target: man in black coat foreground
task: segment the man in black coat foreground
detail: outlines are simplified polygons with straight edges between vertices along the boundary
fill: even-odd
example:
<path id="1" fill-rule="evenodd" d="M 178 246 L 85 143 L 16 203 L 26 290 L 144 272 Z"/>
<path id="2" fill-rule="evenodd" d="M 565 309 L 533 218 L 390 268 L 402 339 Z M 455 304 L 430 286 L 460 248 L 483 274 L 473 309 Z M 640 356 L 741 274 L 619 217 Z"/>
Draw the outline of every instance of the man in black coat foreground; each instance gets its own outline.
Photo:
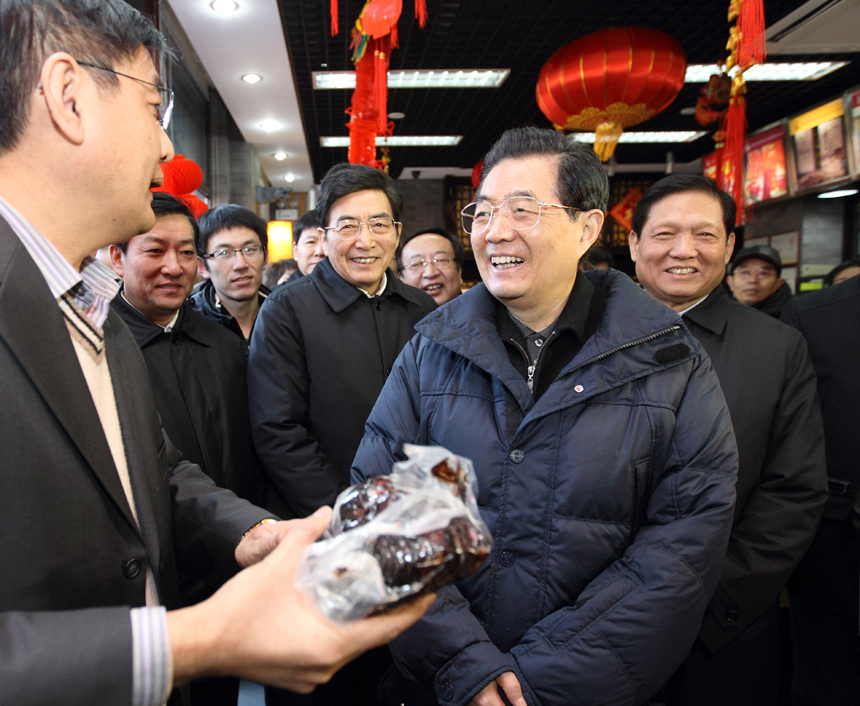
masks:
<path id="1" fill-rule="evenodd" d="M 735 202 L 704 176 L 674 175 L 660 180 L 647 191 L 634 210 L 630 247 L 638 278 L 648 293 L 682 315 L 684 323 L 709 354 L 727 401 L 737 440 L 740 461 L 733 528 L 718 588 L 710 604 L 692 652 L 667 686 L 668 705 L 776 705 L 779 685 L 779 592 L 812 541 L 827 497 L 822 422 L 816 395 L 816 380 L 802 336 L 772 318 L 731 300 L 720 283 L 734 243 Z"/>
<path id="2" fill-rule="evenodd" d="M 789 582 L 794 663 L 792 697 L 794 706 L 860 703 L 860 650 L 858 646 L 858 608 L 860 577 L 860 464 L 856 440 L 857 422 L 860 417 L 860 369 L 857 364 L 860 347 L 860 276 L 840 284 L 793 300 L 785 309 L 782 319 L 805 335 L 817 377 L 825 434 L 826 460 L 830 497 L 814 541 Z"/>

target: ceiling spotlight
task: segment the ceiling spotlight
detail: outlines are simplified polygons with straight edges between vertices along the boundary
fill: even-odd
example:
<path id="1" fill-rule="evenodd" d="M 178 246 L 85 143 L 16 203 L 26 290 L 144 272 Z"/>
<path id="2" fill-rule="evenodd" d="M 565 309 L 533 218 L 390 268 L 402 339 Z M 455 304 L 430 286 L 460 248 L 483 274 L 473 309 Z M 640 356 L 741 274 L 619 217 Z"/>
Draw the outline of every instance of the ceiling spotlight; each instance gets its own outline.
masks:
<path id="1" fill-rule="evenodd" d="M 290 173 L 284 177 L 286 181 L 291 183 L 295 181 L 296 177 L 294 174 Z"/>
<path id="2" fill-rule="evenodd" d="M 280 124 L 273 120 L 267 120 L 260 124 L 260 128 L 266 132 L 273 132 L 277 130 L 281 127 Z"/>
<path id="3" fill-rule="evenodd" d="M 276 160 L 281 161 L 282 161 L 288 157 L 287 153 L 283 152 L 278 152 L 273 155 L 273 156 Z"/>
<path id="4" fill-rule="evenodd" d="M 250 73 L 243 76 L 242 79 L 245 83 L 254 84 L 259 83 L 262 79 L 262 77 L 254 73 Z"/>
<path id="5" fill-rule="evenodd" d="M 238 4 L 233 0 L 215 0 L 210 3 L 210 7 L 216 12 L 220 14 L 229 14 L 236 11 L 238 8 Z"/>
<path id="6" fill-rule="evenodd" d="M 388 114 L 388 117 L 393 120 L 397 120 L 405 118 L 405 113 L 397 111 Z"/>
<path id="7" fill-rule="evenodd" d="M 684 108 L 683 108 L 679 111 L 681 115 L 694 115 L 696 111 L 696 107 L 686 107 Z"/>

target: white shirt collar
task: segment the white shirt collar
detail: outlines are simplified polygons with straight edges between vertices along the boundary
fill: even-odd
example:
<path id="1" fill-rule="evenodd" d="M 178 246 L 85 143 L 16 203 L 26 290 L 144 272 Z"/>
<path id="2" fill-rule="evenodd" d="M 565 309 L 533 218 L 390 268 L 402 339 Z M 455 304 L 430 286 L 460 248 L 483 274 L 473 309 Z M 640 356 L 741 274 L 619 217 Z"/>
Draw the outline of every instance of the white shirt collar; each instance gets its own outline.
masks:
<path id="1" fill-rule="evenodd" d="M 356 288 L 363 293 L 366 297 L 371 299 L 382 295 L 384 292 L 387 285 L 387 273 L 384 272 L 380 288 L 374 295 L 369 294 L 367 291 L 359 287 Z"/>

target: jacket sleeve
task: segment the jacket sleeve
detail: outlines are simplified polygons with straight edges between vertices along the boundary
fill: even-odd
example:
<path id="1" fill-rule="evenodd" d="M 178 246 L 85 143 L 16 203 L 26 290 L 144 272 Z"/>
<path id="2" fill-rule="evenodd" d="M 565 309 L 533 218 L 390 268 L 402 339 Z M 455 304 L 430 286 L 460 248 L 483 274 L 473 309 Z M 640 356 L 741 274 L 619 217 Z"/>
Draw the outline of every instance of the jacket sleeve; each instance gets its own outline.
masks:
<path id="1" fill-rule="evenodd" d="M 514 665 L 509 655 L 502 653 L 491 641 L 475 616 L 471 613 L 469 603 L 455 586 L 450 585 L 437 592 L 437 599 L 422 619 L 389 645 L 394 660 L 403 674 L 420 683 L 427 684 L 434 683 L 438 694 L 451 688 L 444 678 L 446 665 L 453 662 L 468 676 L 469 685 L 464 704 L 490 681 L 506 671 L 514 671 Z M 403 443 L 427 444 L 428 440 L 420 417 L 419 366 L 416 359 L 419 337 L 415 337 L 401 352 L 367 422 L 365 435 L 357 453 L 352 470 L 352 482 L 361 482 L 370 476 L 389 474 L 394 462 L 403 459 L 402 448 Z"/>
<path id="2" fill-rule="evenodd" d="M 695 639 L 705 609 L 715 589 L 731 529 L 738 462 L 736 445 L 726 404 L 709 359 L 704 355 L 694 366 L 677 412 L 664 468 L 654 468 L 654 484 L 643 524 L 622 557 L 611 564 L 584 589 L 574 604 L 547 616 L 528 631 L 510 653 L 529 704 L 567 703 L 574 693 L 578 704 L 634 705 L 643 703 L 661 687 L 685 657 Z"/>
<path id="3" fill-rule="evenodd" d="M 707 611 L 700 636 L 706 647 L 714 654 L 769 607 L 811 543 L 827 500 L 827 479 L 824 449 L 824 432 L 817 396 L 817 382 L 804 341 L 800 335 L 792 331 L 793 344 L 787 352 L 784 384 L 773 414 L 766 453 L 758 484 L 747 497 L 742 514 L 732 529 L 727 555 L 716 592 Z"/>
<path id="4" fill-rule="evenodd" d="M 251 424 L 256 449 L 268 478 L 281 499 L 298 518 L 310 515 L 320 507 L 330 503 L 342 488 L 336 468 L 312 433 L 310 421 L 310 382 L 301 330 L 287 297 L 270 298 L 263 304 L 255 324 L 250 349 L 248 373 Z"/>

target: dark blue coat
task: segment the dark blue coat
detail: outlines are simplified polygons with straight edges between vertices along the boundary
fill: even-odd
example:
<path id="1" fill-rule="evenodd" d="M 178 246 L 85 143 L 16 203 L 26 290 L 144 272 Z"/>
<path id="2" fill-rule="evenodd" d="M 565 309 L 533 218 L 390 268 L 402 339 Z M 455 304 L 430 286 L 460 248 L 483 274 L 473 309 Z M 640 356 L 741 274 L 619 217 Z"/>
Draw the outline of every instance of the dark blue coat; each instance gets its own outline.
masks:
<path id="1" fill-rule="evenodd" d="M 496 542 L 491 558 L 476 577 L 443 590 L 425 618 L 390 645 L 399 668 L 408 676 L 433 684 L 441 704 L 465 704 L 488 682 L 506 670 L 516 673 L 528 704 L 641 704 L 665 682 L 687 653 L 698 631 L 703 613 L 716 586 L 732 522 L 738 459 L 726 403 L 708 358 L 674 312 L 649 298 L 624 275 L 612 271 L 586 273 L 592 283 L 607 294 L 607 307 L 598 330 L 537 402 L 510 360 L 496 328 L 496 303 L 482 284 L 449 303 L 415 326 L 419 333 L 403 351 L 372 412 L 353 469 L 353 480 L 388 472 L 403 443 L 438 444 L 474 460 L 479 482 L 479 506 Z M 514 436 L 508 439 L 506 411 L 509 396 L 519 405 L 522 419 Z"/>

